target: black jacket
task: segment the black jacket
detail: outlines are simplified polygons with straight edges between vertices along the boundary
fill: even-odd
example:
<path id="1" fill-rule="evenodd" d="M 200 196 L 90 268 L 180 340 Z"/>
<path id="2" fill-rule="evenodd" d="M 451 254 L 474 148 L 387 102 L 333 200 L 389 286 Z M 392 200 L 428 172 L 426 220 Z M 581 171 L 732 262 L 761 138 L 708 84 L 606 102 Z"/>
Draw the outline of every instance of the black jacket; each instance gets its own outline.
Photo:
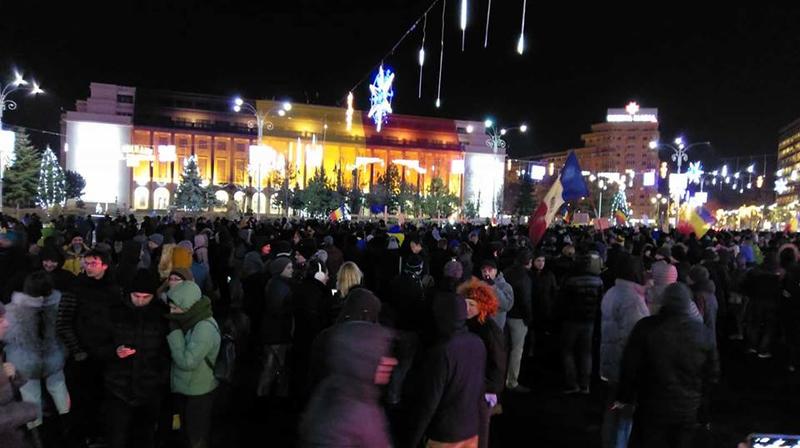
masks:
<path id="1" fill-rule="evenodd" d="M 599 276 L 586 273 L 567 277 L 564 282 L 559 292 L 558 309 L 560 317 L 565 321 L 592 323 L 595 319 L 603 293 L 604 285 L 602 280 Z"/>
<path id="2" fill-rule="evenodd" d="M 719 365 L 713 332 L 689 315 L 688 311 L 676 312 L 664 306 L 657 315 L 643 318 L 633 328 L 623 355 L 618 400 L 624 403 L 638 403 L 637 416 L 650 423 L 664 424 L 681 423 L 695 423 L 702 396 L 707 383 L 716 381 L 719 375 Z"/>
<path id="3" fill-rule="evenodd" d="M 390 293 L 387 305 L 382 310 L 382 322 L 397 329 L 405 331 L 420 331 L 421 315 L 426 312 L 426 290 L 423 285 L 420 277 L 410 275 L 403 273 L 395 278 L 391 283 L 389 289 Z"/>
<path id="4" fill-rule="evenodd" d="M 308 356 L 313 341 L 320 332 L 332 324 L 328 310 L 333 301 L 331 290 L 324 284 L 313 278 L 305 280 L 293 288 L 292 309 L 294 313 L 294 344 L 298 352 L 303 352 L 303 356 Z"/>
<path id="5" fill-rule="evenodd" d="M 292 343 L 292 323 L 293 319 L 292 308 L 292 288 L 289 280 L 280 276 L 276 276 L 269 280 L 266 286 L 264 296 L 265 301 L 259 329 L 260 342 L 265 345 L 284 344 Z"/>
<path id="6" fill-rule="evenodd" d="M 472 333 L 478 335 L 484 343 L 486 350 L 485 385 L 485 393 L 499 394 L 504 390 L 507 370 L 507 351 L 504 334 L 493 319 L 487 318 L 483 324 L 478 321 L 477 317 L 467 320 L 467 326 Z"/>
<path id="7" fill-rule="evenodd" d="M 479 408 L 484 394 L 486 351 L 483 341 L 477 336 L 469 332 L 465 326 L 466 314 L 466 305 L 463 298 L 453 293 L 442 293 L 434 299 L 433 310 L 436 321 L 439 340 L 425 355 L 414 379 L 410 379 L 410 387 L 404 388 L 408 393 L 409 402 L 407 412 L 409 428 L 401 434 L 402 440 L 399 446 L 416 447 L 426 434 L 429 439 L 441 442 L 454 442 L 466 440 L 478 434 L 479 422 Z"/>
<path id="8" fill-rule="evenodd" d="M 531 270 L 532 288 L 532 302 L 534 317 L 537 321 L 544 322 L 549 321 L 553 318 L 556 295 L 557 295 L 557 284 L 555 275 L 546 268 L 542 271 L 538 272 Z"/>
<path id="9" fill-rule="evenodd" d="M 144 404 L 158 395 L 169 380 L 170 362 L 170 355 L 166 337 L 168 330 L 168 322 L 164 317 L 169 311 L 168 307 L 156 297 L 145 307 L 137 308 L 131 302 L 128 294 L 124 294 L 120 299 L 110 305 L 109 313 L 111 332 L 104 336 L 110 342 L 105 346 L 110 350 L 103 353 L 105 362 L 104 381 L 106 389 L 117 398 L 133 406 Z M 116 355 L 116 348 L 122 345 L 135 349 L 134 355 L 121 359 Z"/>
<path id="10" fill-rule="evenodd" d="M 89 277 L 85 274 L 80 274 L 75 283 L 74 290 L 77 306 L 75 312 L 74 326 L 80 347 L 91 356 L 97 359 L 102 359 L 112 342 L 105 337 L 111 332 L 111 324 L 109 314 L 110 306 L 119 301 L 122 292 L 112 279 L 111 274 L 107 271 L 103 278 L 98 280 Z"/>
<path id="11" fill-rule="evenodd" d="M 530 270 L 519 264 L 515 264 L 503 272 L 505 279 L 512 287 L 514 294 L 514 302 L 512 307 L 507 316 L 509 318 L 522 319 L 526 325 L 530 324 L 533 315 L 532 306 L 532 282 Z"/>

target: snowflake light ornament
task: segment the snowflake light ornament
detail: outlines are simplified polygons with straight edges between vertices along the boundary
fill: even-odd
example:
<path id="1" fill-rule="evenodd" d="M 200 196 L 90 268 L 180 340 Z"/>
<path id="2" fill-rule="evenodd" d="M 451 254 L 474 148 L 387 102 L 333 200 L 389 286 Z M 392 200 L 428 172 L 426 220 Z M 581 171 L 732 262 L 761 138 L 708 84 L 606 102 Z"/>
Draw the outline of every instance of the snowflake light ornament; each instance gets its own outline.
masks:
<path id="1" fill-rule="evenodd" d="M 788 189 L 788 187 L 786 179 L 780 178 L 775 181 L 775 186 L 774 190 L 779 194 L 781 194 L 785 193 Z"/>
<path id="2" fill-rule="evenodd" d="M 690 162 L 689 167 L 687 171 L 687 178 L 690 183 L 699 183 L 701 175 L 704 173 L 702 163 L 698 161 L 699 162 Z"/>
<path id="3" fill-rule="evenodd" d="M 370 87 L 370 98 L 371 106 L 368 114 L 368 118 L 372 118 L 376 125 L 377 132 L 380 132 L 382 124 L 388 119 L 388 115 L 392 113 L 391 103 L 394 93 L 392 85 L 395 75 L 389 68 L 385 69 L 382 64 Z"/>

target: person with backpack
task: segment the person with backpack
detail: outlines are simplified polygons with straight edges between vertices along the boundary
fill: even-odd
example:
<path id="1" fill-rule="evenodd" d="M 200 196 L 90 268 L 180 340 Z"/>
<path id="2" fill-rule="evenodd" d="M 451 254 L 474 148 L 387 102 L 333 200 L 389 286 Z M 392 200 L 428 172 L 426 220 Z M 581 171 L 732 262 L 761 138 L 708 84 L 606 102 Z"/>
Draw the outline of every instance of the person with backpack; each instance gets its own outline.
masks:
<path id="1" fill-rule="evenodd" d="M 219 383 L 214 374 L 214 368 L 221 345 L 221 336 L 218 324 L 212 316 L 211 303 L 207 297 L 203 296 L 198 285 L 191 281 L 184 281 L 172 288 L 167 292 L 170 313 L 167 317 L 170 323 L 170 331 L 167 337 L 172 359 L 171 376 L 171 390 L 177 397 L 181 427 L 190 448 L 205 448 L 209 446 L 211 419 L 214 393 Z"/>
<path id="2" fill-rule="evenodd" d="M 110 448 L 124 448 L 130 446 L 148 448 L 155 447 L 155 431 L 169 374 L 169 351 L 166 339 L 168 324 L 162 317 L 169 311 L 165 303 L 154 298 L 159 282 L 150 271 L 139 268 L 126 291 L 117 302 L 110 305 L 109 313 L 111 324 L 109 334 L 105 335 L 104 359 L 105 363 L 104 378 L 108 422 L 107 437 Z"/>

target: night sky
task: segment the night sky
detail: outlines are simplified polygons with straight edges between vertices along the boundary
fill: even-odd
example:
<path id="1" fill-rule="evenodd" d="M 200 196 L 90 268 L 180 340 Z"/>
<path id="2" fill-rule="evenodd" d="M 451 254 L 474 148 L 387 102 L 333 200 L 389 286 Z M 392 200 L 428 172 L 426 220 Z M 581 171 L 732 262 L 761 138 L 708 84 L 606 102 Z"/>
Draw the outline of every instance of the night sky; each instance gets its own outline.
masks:
<path id="1" fill-rule="evenodd" d="M 705 6 L 659 2 L 629 6 L 591 5 L 573 2 L 528 2 L 526 26 L 527 50 L 522 57 L 515 52 L 523 1 L 494 0 L 488 49 L 482 48 L 487 0 L 471 0 L 465 52 L 460 52 L 459 0 L 447 0 L 442 109 L 434 108 L 442 11 L 442 0 L 428 13 L 423 98 L 417 99 L 417 53 L 422 33 L 422 22 L 384 62 L 397 70 L 395 112 L 471 119 L 496 118 L 501 125 L 529 124 L 529 135 L 511 138 L 511 155 L 530 155 L 580 146 L 580 135 L 593 124 L 604 120 L 607 107 L 622 107 L 632 99 L 644 107 L 659 107 L 662 135 L 670 140 L 680 132 L 689 141 L 711 140 L 714 149 L 695 149 L 708 163 L 724 156 L 749 156 L 776 152 L 778 130 L 800 116 L 800 8 Z M 350 88 L 369 74 L 432 1 L 319 1 L 277 2 L 218 2 L 160 1 L 120 7 L 85 8 L 74 2 L 6 8 L 0 34 L 0 70 L 10 73 L 14 65 L 39 80 L 48 93 L 46 97 L 23 101 L 19 110 L 5 114 L 7 123 L 58 132 L 60 108 L 73 109 L 75 99 L 87 97 L 90 80 L 143 87 L 256 98 L 289 98 L 296 102 L 340 104 Z M 354 91 L 359 108 L 368 107 L 366 81 Z"/>

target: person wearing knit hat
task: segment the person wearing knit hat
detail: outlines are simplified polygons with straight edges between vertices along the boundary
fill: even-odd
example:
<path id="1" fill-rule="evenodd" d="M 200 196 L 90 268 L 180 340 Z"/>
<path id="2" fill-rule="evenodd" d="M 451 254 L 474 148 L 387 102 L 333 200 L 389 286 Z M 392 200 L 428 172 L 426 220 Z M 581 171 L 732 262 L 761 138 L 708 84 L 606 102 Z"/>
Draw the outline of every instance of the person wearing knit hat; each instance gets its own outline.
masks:
<path id="1" fill-rule="evenodd" d="M 308 238 L 300 240 L 297 246 L 297 251 L 295 255 L 297 262 L 301 265 L 305 265 L 306 262 L 313 257 L 317 250 L 317 246 L 315 240 Z"/>
<path id="2" fill-rule="evenodd" d="M 291 245 L 288 241 L 282 240 L 274 242 L 271 246 L 271 252 L 275 254 L 276 257 L 285 256 L 290 257 L 292 253 Z"/>
<path id="3" fill-rule="evenodd" d="M 270 274 L 274 277 L 278 276 L 282 276 L 287 278 L 291 278 L 293 274 L 293 266 L 292 262 L 290 258 L 286 256 L 281 256 L 272 260 L 269 264 L 269 270 Z"/>
<path id="4" fill-rule="evenodd" d="M 164 244 L 164 237 L 163 235 L 158 233 L 153 233 L 155 234 L 150 235 L 148 239 L 148 243 L 151 250 L 155 249 L 160 246 Z"/>
<path id="5" fill-rule="evenodd" d="M 625 353 L 616 400 L 611 408 L 621 412 L 636 402 L 636 423 L 639 434 L 640 446 L 659 446 L 680 447 L 691 446 L 703 395 L 708 384 L 716 382 L 719 375 L 719 365 L 714 332 L 710 331 L 691 317 L 691 292 L 683 283 L 674 283 L 665 288 L 662 309 L 658 315 L 643 318 L 635 325 L 625 349 Z"/>
<path id="6" fill-rule="evenodd" d="M 219 353 L 221 341 L 220 327 L 213 317 L 210 299 L 202 295 L 201 288 L 192 281 L 185 281 L 168 291 L 170 312 L 167 316 L 170 323 L 170 331 L 167 338 L 172 360 L 171 375 L 171 391 L 180 396 L 182 423 L 182 429 L 191 446 L 208 446 L 214 391 L 218 386 L 213 367 Z"/>
<path id="7" fill-rule="evenodd" d="M 700 316 L 702 316 L 702 320 L 705 325 L 716 334 L 716 323 L 719 306 L 716 296 L 716 288 L 714 282 L 708 279 L 703 279 L 691 285 L 691 290 L 693 294 L 693 299 Z"/>
<path id="8" fill-rule="evenodd" d="M 662 260 L 660 260 L 652 264 L 651 272 L 653 280 L 653 285 L 647 289 L 645 296 L 647 305 L 651 315 L 657 314 L 662 305 L 662 293 L 667 286 L 676 282 L 678 276 L 676 267 Z"/>
<path id="9" fill-rule="evenodd" d="M 180 242 L 179 241 L 178 246 L 188 250 L 188 251 L 193 253 L 194 251 L 194 246 L 192 242 L 188 240 L 184 240 Z"/>
<path id="10" fill-rule="evenodd" d="M 704 266 L 698 265 L 694 265 L 689 271 L 687 278 L 687 284 L 690 286 L 696 283 L 706 281 L 710 279 L 710 275 L 708 270 Z"/>

